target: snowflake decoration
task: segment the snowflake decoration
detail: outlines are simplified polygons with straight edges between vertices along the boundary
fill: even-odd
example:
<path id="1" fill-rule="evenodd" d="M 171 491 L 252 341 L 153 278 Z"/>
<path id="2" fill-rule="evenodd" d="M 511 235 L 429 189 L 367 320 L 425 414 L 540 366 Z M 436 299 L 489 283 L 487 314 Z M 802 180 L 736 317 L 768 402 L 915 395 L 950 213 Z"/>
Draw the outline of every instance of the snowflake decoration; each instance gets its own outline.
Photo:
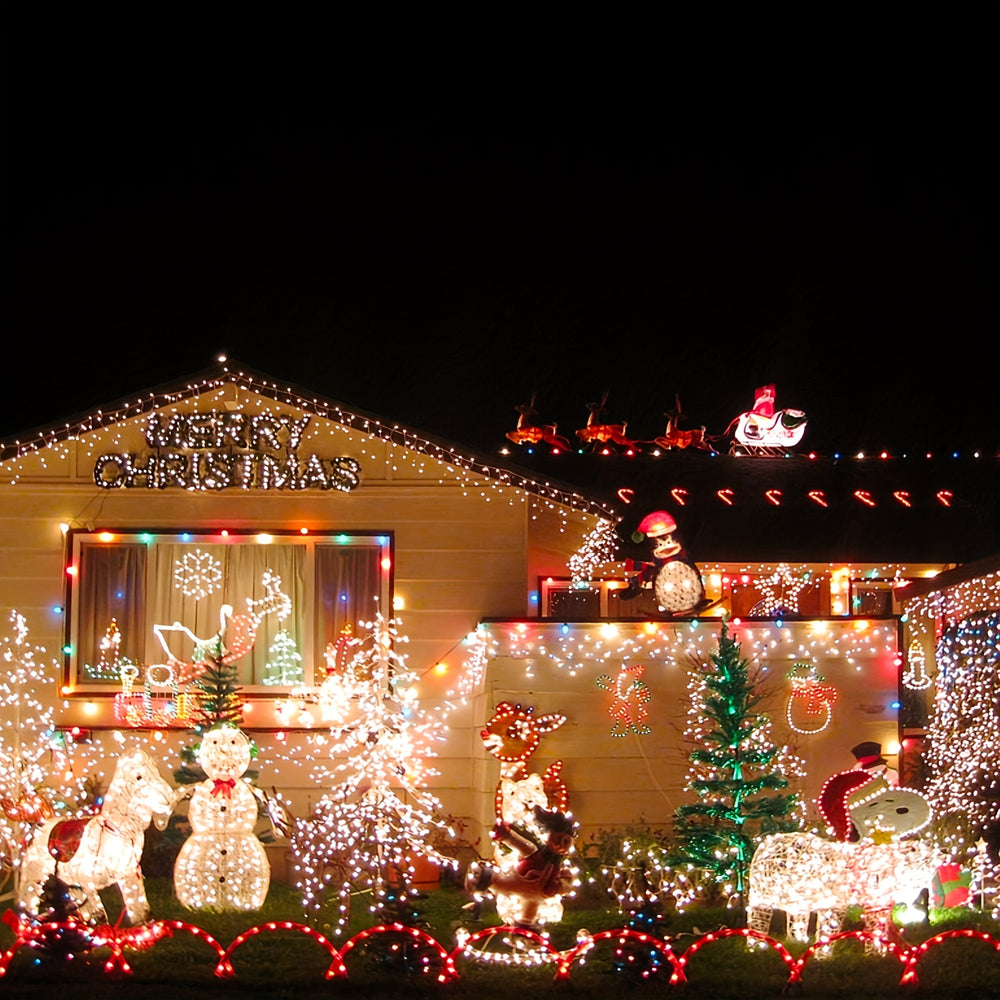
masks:
<path id="1" fill-rule="evenodd" d="M 201 600 L 220 588 L 222 581 L 222 564 L 209 553 L 197 549 L 193 552 L 188 552 L 179 560 L 175 560 L 174 583 L 175 588 L 181 590 L 185 596 Z"/>

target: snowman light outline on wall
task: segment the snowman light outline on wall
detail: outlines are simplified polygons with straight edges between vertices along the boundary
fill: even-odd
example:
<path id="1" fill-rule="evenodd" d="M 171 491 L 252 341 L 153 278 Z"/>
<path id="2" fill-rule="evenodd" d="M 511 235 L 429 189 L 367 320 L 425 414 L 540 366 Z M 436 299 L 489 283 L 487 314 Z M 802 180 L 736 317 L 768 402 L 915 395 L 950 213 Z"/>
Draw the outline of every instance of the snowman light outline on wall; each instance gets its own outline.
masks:
<path id="1" fill-rule="evenodd" d="M 633 599 L 645 590 L 651 589 L 661 612 L 671 616 L 702 612 L 708 606 L 700 571 L 696 564 L 689 559 L 686 552 L 676 537 L 677 527 L 676 521 L 668 512 L 660 510 L 648 514 L 641 520 L 633 537 L 637 541 L 644 537 L 652 544 L 653 562 L 628 563 L 628 568 L 638 569 L 625 589 L 614 593 L 623 600 Z"/>
<path id="2" fill-rule="evenodd" d="M 244 776 L 253 756 L 251 741 L 234 725 L 223 723 L 205 732 L 197 751 L 198 761 L 208 777 L 193 787 L 188 814 L 192 832 L 179 851 L 174 870 L 174 887 L 179 901 L 188 908 L 233 911 L 258 910 L 263 905 L 270 883 L 270 866 L 263 846 L 254 831 L 258 815 L 258 800 Z"/>

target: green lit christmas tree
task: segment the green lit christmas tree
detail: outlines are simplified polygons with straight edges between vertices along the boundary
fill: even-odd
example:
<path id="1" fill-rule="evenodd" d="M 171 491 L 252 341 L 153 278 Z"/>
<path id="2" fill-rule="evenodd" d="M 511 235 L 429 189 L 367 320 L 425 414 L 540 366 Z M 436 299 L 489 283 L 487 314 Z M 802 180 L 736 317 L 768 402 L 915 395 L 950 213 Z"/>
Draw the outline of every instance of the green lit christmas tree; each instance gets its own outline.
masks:
<path id="1" fill-rule="evenodd" d="M 226 663 L 222 656 L 212 656 L 205 661 L 205 669 L 194 682 L 197 689 L 198 704 L 196 730 L 202 732 L 220 723 L 231 723 L 237 726 L 242 725 L 244 704 L 238 679 L 238 668 L 235 663 Z"/>
<path id="2" fill-rule="evenodd" d="M 219 649 L 212 649 L 203 661 L 204 669 L 194 682 L 197 709 L 192 714 L 192 727 L 199 736 L 214 726 L 225 723 L 240 727 L 243 722 L 244 701 L 238 681 L 238 666 L 234 663 L 226 663 Z M 192 784 L 205 780 L 206 776 L 197 760 L 197 746 L 188 746 L 181 749 L 182 766 L 173 773 L 178 784 Z"/>
<path id="3" fill-rule="evenodd" d="M 794 768 L 797 760 L 771 741 L 769 717 L 759 710 L 762 696 L 760 678 L 740 653 L 740 647 L 723 623 L 717 652 L 711 656 L 711 664 L 698 664 L 691 677 L 692 721 L 686 737 L 697 746 L 690 754 L 689 788 L 698 795 L 698 801 L 678 807 L 675 812 L 675 848 L 670 862 L 676 867 L 691 866 L 726 886 L 731 905 L 744 908 L 748 869 L 759 839 L 766 834 L 797 829 L 796 795 L 782 792 L 790 783 L 783 769 Z"/>
<path id="4" fill-rule="evenodd" d="M 283 628 L 275 636 L 269 648 L 269 656 L 264 668 L 262 680 L 265 685 L 275 685 L 288 686 L 302 684 L 304 677 L 301 656 L 296 648 L 295 639 Z"/>

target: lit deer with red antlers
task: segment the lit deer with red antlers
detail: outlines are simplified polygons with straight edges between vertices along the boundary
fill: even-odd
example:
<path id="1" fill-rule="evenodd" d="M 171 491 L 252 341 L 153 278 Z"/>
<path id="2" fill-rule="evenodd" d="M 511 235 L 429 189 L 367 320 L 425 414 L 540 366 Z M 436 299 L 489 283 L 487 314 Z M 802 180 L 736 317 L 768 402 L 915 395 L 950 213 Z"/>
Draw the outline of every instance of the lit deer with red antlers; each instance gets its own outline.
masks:
<path id="1" fill-rule="evenodd" d="M 533 708 L 502 701 L 480 734 L 488 751 L 500 761 L 501 772 L 495 798 L 496 823 L 491 834 L 495 844 L 494 861 L 474 862 L 466 874 L 466 887 L 474 895 L 476 913 L 485 893 L 495 897 L 498 915 L 507 923 L 537 931 L 546 923 L 560 920 L 562 913 L 562 896 L 573 891 L 576 873 L 566 863 L 578 826 L 566 810 L 567 789 L 560 776 L 562 760 L 553 762 L 543 774 L 529 773 L 525 762 L 536 752 L 542 736 L 564 725 L 567 717 L 553 713 L 535 717 Z"/>
<path id="2" fill-rule="evenodd" d="M 606 411 L 605 406 L 609 393 L 605 390 L 599 403 L 588 403 L 589 416 L 585 427 L 577 430 L 576 435 L 585 446 L 611 442 L 630 449 L 640 450 L 638 442 L 627 437 L 626 432 L 627 423 L 614 424 L 602 423 L 600 419 Z"/>
<path id="3" fill-rule="evenodd" d="M 515 431 L 507 432 L 506 437 L 517 444 L 536 444 L 544 442 L 559 450 L 568 451 L 571 447 L 570 441 L 564 436 L 557 434 L 557 424 L 542 425 L 533 423 L 531 419 L 539 415 L 535 407 L 535 394 L 532 394 L 531 402 L 515 407 L 520 414 Z"/>
<path id="4" fill-rule="evenodd" d="M 553 713 L 535 716 L 533 708 L 501 701 L 480 735 L 488 752 L 500 762 L 500 777 L 495 794 L 495 812 L 498 821 L 509 823 L 531 823 L 533 806 L 565 811 L 568 799 L 568 791 L 560 775 L 564 763 L 560 760 L 552 762 L 542 775 L 528 772 L 527 761 L 537 750 L 543 735 L 554 731 L 566 722 L 566 716 Z"/>

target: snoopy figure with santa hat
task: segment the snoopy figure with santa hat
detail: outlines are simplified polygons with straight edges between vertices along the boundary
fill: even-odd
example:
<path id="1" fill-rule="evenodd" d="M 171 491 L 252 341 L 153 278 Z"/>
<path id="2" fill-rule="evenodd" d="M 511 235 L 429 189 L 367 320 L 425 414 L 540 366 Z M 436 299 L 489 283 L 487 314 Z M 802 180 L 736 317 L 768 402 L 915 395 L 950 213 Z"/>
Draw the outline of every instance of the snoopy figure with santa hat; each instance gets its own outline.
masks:
<path id="1" fill-rule="evenodd" d="M 645 516 L 638 525 L 636 536 L 643 536 L 652 543 L 653 563 L 631 564 L 640 571 L 632 577 L 627 588 L 616 593 L 623 599 L 630 600 L 651 587 L 659 609 L 670 615 L 679 615 L 703 610 L 706 605 L 704 587 L 699 569 L 687 556 L 676 537 L 677 526 L 673 517 L 666 511 L 656 511 Z"/>
<path id="2" fill-rule="evenodd" d="M 262 906 L 269 888 L 270 868 L 264 848 L 254 831 L 258 813 L 257 798 L 243 777 L 251 761 L 251 744 L 244 733 L 231 724 L 223 724 L 206 731 L 197 752 L 198 761 L 208 778 L 194 787 L 188 814 L 192 833 L 179 852 L 174 869 L 175 892 L 181 903 L 188 908 L 234 911 L 256 910 Z"/>

